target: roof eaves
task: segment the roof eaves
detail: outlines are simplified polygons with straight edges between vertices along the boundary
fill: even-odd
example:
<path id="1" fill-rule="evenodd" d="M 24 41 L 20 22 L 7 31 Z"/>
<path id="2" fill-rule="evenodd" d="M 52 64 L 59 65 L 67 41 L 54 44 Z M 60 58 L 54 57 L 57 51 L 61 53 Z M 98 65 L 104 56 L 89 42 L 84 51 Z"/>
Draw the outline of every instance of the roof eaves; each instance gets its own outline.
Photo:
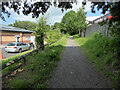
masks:
<path id="1" fill-rule="evenodd" d="M 0 25 L 0 26 L 2 30 L 2 31 L 6 31 L 19 32 L 26 32 L 33 33 L 34 31 L 27 30 L 14 27 L 5 25 Z"/>

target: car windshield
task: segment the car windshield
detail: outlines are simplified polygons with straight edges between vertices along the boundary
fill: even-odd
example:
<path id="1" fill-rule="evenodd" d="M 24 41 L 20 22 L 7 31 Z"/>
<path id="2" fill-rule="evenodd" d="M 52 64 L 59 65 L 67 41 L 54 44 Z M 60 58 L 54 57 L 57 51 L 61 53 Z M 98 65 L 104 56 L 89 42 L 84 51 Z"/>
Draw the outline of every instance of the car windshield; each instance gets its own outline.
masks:
<path id="1" fill-rule="evenodd" d="M 15 46 L 15 43 L 10 43 L 6 46 Z"/>

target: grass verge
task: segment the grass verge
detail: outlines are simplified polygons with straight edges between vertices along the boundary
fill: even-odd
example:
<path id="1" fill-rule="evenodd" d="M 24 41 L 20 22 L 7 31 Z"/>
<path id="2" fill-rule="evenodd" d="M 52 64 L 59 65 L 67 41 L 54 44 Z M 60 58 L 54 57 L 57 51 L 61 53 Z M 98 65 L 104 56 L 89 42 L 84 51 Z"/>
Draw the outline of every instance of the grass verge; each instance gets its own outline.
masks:
<path id="1" fill-rule="evenodd" d="M 1 60 L 0 61 L 1 64 L 0 65 L 3 65 L 11 61 L 12 60 L 13 60 L 20 57 L 21 56 L 34 50 L 33 48 L 33 50 L 29 50 L 18 54 L 14 56 L 12 56 L 8 58 Z"/>
<path id="2" fill-rule="evenodd" d="M 74 35 L 73 37 L 75 41 L 79 44 L 82 49 L 83 47 L 83 51 L 84 49 L 88 55 L 89 59 L 90 57 L 90 62 L 94 63 L 94 64 L 100 71 L 102 73 L 106 76 L 106 79 L 110 80 L 109 84 L 114 88 L 116 89 L 120 89 L 120 83 L 119 85 L 120 79 L 120 68 L 119 63 L 117 59 L 115 49 L 116 51 L 115 40 L 112 38 L 104 37 L 99 33 L 95 33 L 97 34 L 92 35 L 89 37 L 85 37 L 79 38 L 79 36 L 78 35 Z"/>
<path id="3" fill-rule="evenodd" d="M 26 65 L 21 67 L 21 72 L 17 72 L 16 74 L 11 77 L 12 76 L 7 77 L 7 81 L 5 78 L 3 81 L 3 88 L 45 88 L 49 86 L 49 79 L 51 78 L 53 70 L 54 70 L 57 65 L 57 64 L 60 59 L 60 55 L 63 50 L 64 50 L 64 46 L 66 45 L 67 37 L 68 36 L 63 36 L 59 41 L 51 45 L 46 47 L 44 51 L 39 51 L 39 53 L 37 54 L 33 54 L 29 57 L 28 58 Z"/>

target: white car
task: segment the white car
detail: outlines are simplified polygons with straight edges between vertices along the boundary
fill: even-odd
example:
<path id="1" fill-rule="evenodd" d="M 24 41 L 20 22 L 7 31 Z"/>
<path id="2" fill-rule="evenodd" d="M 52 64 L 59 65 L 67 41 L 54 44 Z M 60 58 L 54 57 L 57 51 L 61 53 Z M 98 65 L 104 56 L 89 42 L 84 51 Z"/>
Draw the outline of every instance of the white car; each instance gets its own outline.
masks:
<path id="1" fill-rule="evenodd" d="M 5 51 L 8 52 L 20 52 L 20 53 L 25 50 L 29 50 L 30 49 L 30 45 L 27 44 L 23 42 L 13 42 L 9 43 L 6 47 L 5 45 Z"/>

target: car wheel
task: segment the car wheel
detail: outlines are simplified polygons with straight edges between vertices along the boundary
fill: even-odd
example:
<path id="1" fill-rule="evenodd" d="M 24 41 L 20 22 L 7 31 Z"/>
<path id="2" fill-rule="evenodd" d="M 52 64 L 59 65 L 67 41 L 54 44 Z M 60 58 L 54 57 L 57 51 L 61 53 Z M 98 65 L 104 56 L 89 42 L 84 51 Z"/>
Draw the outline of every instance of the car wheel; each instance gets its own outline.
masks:
<path id="1" fill-rule="evenodd" d="M 22 49 L 19 49 L 19 53 L 23 52 L 22 51 Z"/>

